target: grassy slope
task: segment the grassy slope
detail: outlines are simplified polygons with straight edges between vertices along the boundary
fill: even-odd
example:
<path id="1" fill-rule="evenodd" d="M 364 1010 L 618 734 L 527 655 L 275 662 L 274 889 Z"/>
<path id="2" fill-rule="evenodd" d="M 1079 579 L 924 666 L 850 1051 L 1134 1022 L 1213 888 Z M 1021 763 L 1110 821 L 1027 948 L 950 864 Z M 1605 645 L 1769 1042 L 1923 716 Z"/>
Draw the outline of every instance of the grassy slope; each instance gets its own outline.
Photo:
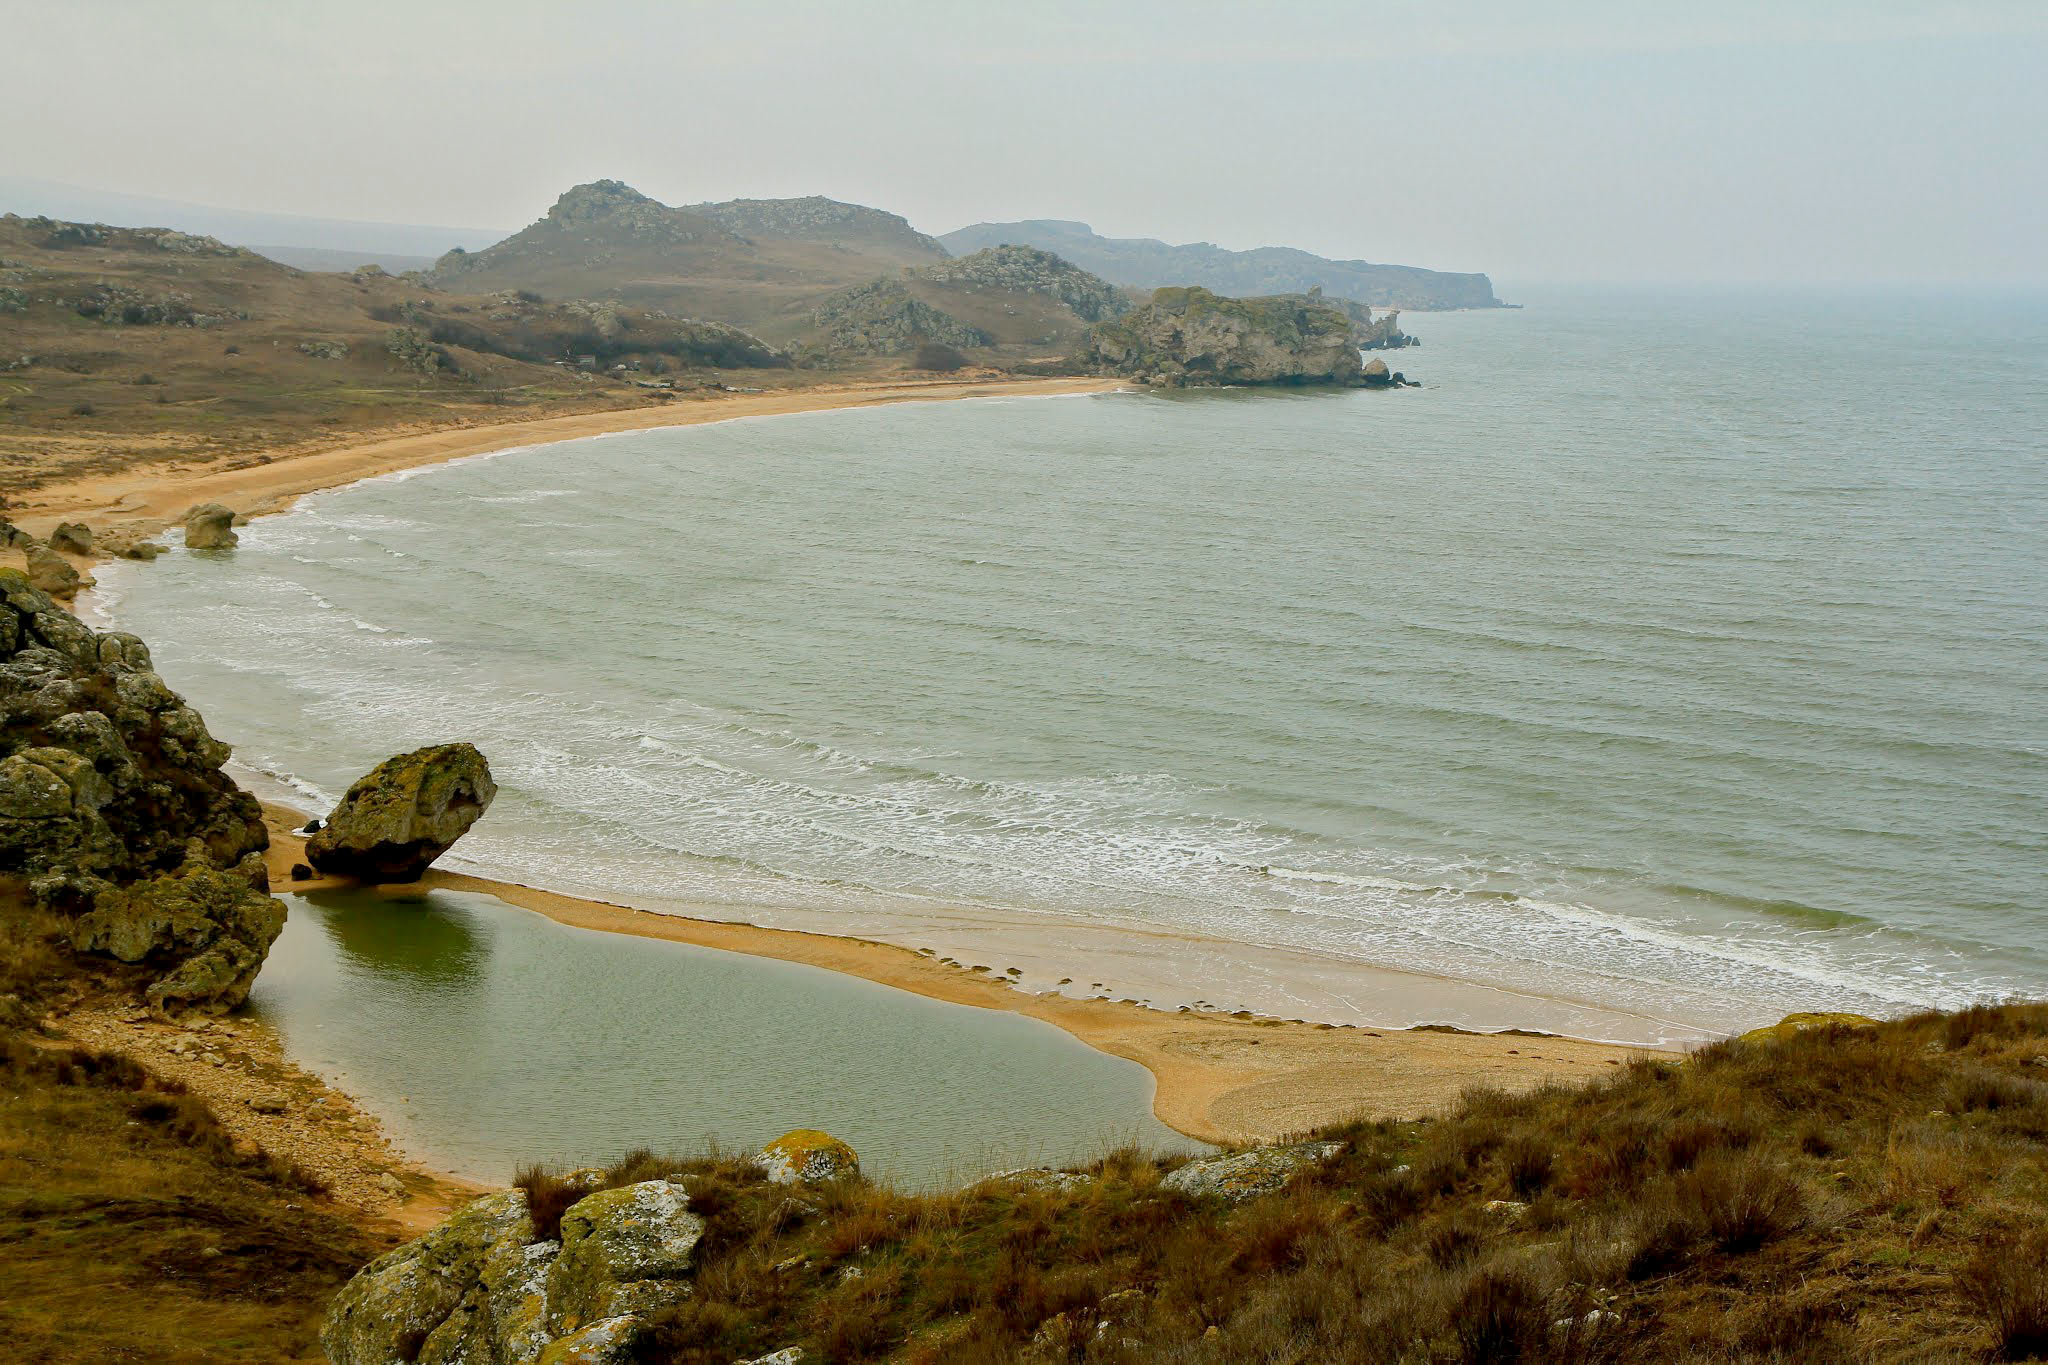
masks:
<path id="1" fill-rule="evenodd" d="M 280 447 L 335 443 L 344 435 L 643 405 L 653 400 L 648 391 L 601 380 L 579 381 L 559 368 L 451 347 L 462 373 L 423 375 L 404 369 L 385 347 L 394 326 L 370 315 L 421 293 L 398 279 L 298 272 L 252 254 L 187 256 L 152 249 L 126 231 L 109 243 L 51 248 L 21 220 L 0 220 L 0 255 L 35 296 L 75 297 L 103 281 L 154 297 L 175 290 L 201 312 L 249 314 L 208 328 L 102 322 L 45 302 L 0 316 L 0 366 L 30 354 L 33 366 L 0 371 L 0 492 L 14 492 L 55 478 L 103 472 L 148 462 L 172 463 L 240 455 L 256 461 Z M 323 360 L 299 351 L 300 343 L 346 343 L 347 357 Z M 734 383 L 800 382 L 787 370 L 725 379 Z M 470 307 L 476 300 L 436 294 L 437 308 Z"/>
<path id="2" fill-rule="evenodd" d="M 205 1107 L 119 1057 L 31 1048 L 16 1035 L 0 1034 L 0 1286 L 0 1333 L 14 1362 L 250 1362 L 321 1359 L 315 1337 L 326 1298 L 384 1245 L 329 1209 L 298 1173 L 234 1144 Z"/>
<path id="3" fill-rule="evenodd" d="M 711 1219 L 694 1296 L 667 1316 L 650 1359 L 722 1363 L 799 1342 L 827 1360 L 1176 1362 L 1483 1361 L 1962 1361 L 2048 1350 L 2048 1064 L 2048 1007 L 2016 1007 L 1711 1047 L 1685 1063 L 1642 1063 L 1597 1084 L 1515 1097 L 1479 1092 L 1444 1119 L 1338 1129 L 1347 1150 L 1278 1194 L 1233 1208 L 1160 1193 L 1160 1166 L 1130 1153 L 1103 1162 L 1091 1188 L 1066 1194 L 994 1186 L 924 1198 L 853 1185 L 794 1201 L 735 1161 L 686 1163 L 694 1206 Z M 648 1179 L 676 1165 L 641 1158 L 620 1179 Z"/>

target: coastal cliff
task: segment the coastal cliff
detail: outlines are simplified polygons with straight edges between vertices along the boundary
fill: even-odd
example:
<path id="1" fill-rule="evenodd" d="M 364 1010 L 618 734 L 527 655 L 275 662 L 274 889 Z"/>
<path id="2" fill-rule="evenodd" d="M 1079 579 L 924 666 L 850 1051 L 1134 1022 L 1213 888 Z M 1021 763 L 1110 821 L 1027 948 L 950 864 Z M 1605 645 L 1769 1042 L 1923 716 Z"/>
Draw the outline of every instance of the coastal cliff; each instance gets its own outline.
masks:
<path id="1" fill-rule="evenodd" d="M 138 967 L 148 1005 L 159 1017 L 219 1013 L 241 1004 L 284 920 L 283 906 L 270 897 L 262 853 L 269 841 L 257 804 L 220 770 L 231 751 L 152 669 L 148 649 L 132 635 L 92 632 L 13 570 L 0 573 L 0 873 L 17 887 L 13 896 L 61 922 L 72 950 Z"/>
<path id="2" fill-rule="evenodd" d="M 1080 361 L 1103 372 L 1126 375 L 1159 385 L 1321 385 L 1358 386 L 1368 384 L 1351 313 L 1311 294 L 1241 299 L 1225 298 L 1198 287 L 1157 289 L 1148 305 L 1091 328 Z"/>

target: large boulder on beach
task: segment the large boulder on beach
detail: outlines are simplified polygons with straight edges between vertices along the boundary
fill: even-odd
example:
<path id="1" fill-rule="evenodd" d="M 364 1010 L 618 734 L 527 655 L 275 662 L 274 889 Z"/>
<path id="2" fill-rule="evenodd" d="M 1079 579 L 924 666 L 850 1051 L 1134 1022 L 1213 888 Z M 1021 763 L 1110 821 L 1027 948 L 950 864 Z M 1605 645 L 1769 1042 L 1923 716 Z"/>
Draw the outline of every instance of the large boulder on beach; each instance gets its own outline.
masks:
<path id="1" fill-rule="evenodd" d="M 335 1295 L 322 1328 L 321 1343 L 333 1365 L 486 1361 L 514 1365 L 623 1365 L 646 1330 L 646 1316 L 689 1295 L 695 1250 L 706 1228 L 679 1182 L 658 1180 L 594 1192 L 563 1212 L 560 1239 L 539 1238 L 522 1189 L 475 1200 L 431 1232 L 369 1264 Z"/>
<path id="2" fill-rule="evenodd" d="M 68 553 L 80 555 L 91 554 L 93 547 L 93 532 L 86 524 L 75 522 L 64 522 L 58 524 L 50 534 L 49 541 L 51 548 Z"/>
<path id="3" fill-rule="evenodd" d="M 771 1182 L 782 1184 L 814 1184 L 858 1178 L 860 1174 L 858 1157 L 852 1147 L 829 1134 L 816 1130 L 794 1130 L 771 1142 L 752 1159 Z"/>
<path id="4" fill-rule="evenodd" d="M 62 555 L 46 545 L 32 543 L 26 551 L 25 558 L 29 583 L 38 590 L 54 597 L 69 598 L 88 582 Z"/>
<path id="5" fill-rule="evenodd" d="M 234 512 L 218 503 L 209 503 L 192 507 L 186 514 L 184 520 L 184 536 L 187 547 L 191 549 L 209 549 L 232 548 L 239 542 L 234 528 Z"/>
<path id="6" fill-rule="evenodd" d="M 464 742 L 430 746 L 388 759 L 354 783 L 306 845 L 306 861 L 319 873 L 371 883 L 413 882 L 480 818 L 497 792 L 486 759 L 475 747 Z"/>
<path id="7" fill-rule="evenodd" d="M 1313 1142 L 1256 1148 L 1228 1155 L 1192 1160 L 1161 1179 L 1161 1188 L 1192 1198 L 1220 1198 L 1233 1203 L 1278 1191 L 1299 1171 L 1334 1157 L 1344 1146 L 1338 1142 Z"/>
<path id="8" fill-rule="evenodd" d="M 90 630 L 14 570 L 0 570 L 0 875 L 25 883 L 40 907 L 66 920 L 73 949 L 146 967 L 144 995 L 160 1015 L 218 1012 L 240 1004 L 283 920 L 282 907 L 268 896 L 262 853 L 269 841 L 259 806 L 221 771 L 230 747 L 211 737 L 201 717 L 156 675 L 146 645 L 131 635 Z"/>

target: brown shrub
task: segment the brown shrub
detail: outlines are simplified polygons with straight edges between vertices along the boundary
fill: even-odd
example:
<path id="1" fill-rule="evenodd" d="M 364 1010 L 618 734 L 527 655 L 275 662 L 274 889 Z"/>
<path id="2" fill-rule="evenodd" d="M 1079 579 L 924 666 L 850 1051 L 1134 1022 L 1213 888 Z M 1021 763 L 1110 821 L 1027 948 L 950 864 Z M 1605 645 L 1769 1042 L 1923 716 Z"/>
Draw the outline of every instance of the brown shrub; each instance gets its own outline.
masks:
<path id="1" fill-rule="evenodd" d="M 1717 1249 L 1727 1253 L 1749 1252 L 1789 1233 L 1804 1223 L 1807 1209 L 1806 1198 L 1798 1183 L 1780 1166 L 1768 1160 L 1717 1152 L 1677 1179 L 1676 1197 Z"/>
<path id="2" fill-rule="evenodd" d="M 1986 1319 L 1992 1330 L 1996 1359 L 2014 1361 L 2048 1357 L 2048 1229 L 2038 1229 L 2024 1238 L 2000 1240 L 1986 1245 L 1956 1276 L 1957 1287 L 1964 1299 Z"/>
<path id="3" fill-rule="evenodd" d="M 1546 1353 L 1552 1316 L 1541 1293 L 1525 1276 L 1510 1272 L 1488 1270 L 1474 1276 L 1453 1313 L 1452 1328 L 1458 1359 L 1478 1365 L 1505 1365 L 1510 1362 L 1541 1358 Z"/>

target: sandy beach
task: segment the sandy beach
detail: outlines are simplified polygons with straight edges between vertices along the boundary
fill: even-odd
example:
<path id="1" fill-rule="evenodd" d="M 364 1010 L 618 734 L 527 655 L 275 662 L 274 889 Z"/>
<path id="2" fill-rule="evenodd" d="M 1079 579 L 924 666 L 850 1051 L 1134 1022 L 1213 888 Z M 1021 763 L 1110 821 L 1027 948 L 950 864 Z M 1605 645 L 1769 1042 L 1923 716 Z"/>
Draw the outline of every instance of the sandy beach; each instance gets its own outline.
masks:
<path id="1" fill-rule="evenodd" d="M 1020 1013 L 1055 1025 L 1090 1046 L 1144 1065 L 1158 1081 L 1154 1109 L 1161 1121 L 1193 1137 L 1224 1144 L 1268 1140 L 1353 1117 L 1407 1117 L 1438 1111 L 1473 1086 L 1521 1088 L 1585 1078 L 1647 1054 L 1639 1048 L 1533 1033 L 1479 1033 L 1309 1023 L 1189 1006 L 1173 1009 L 1031 989 L 897 944 L 679 914 L 655 913 L 437 869 L 424 885 L 486 893 L 572 926 L 669 940 L 822 967 L 947 1002 Z M 267 462 L 135 471 L 46 486 L 17 509 L 17 521 L 39 531 L 62 519 L 153 529 L 171 525 L 192 505 L 216 500 L 250 516 L 280 512 L 305 494 L 392 472 L 495 451 L 623 431 L 849 407 L 994 396 L 1047 396 L 1111 391 L 1120 385 L 1099 379 L 971 380 L 853 384 L 685 401 L 655 407 L 412 433 L 276 456 Z M 1368 977 L 1372 988 L 1414 1003 L 1475 988 L 1446 980 L 1362 968 L 1345 979 L 1345 990 Z M 273 883 L 309 891 L 324 884 L 289 880 L 302 844 L 290 831 L 305 814 L 279 806 L 266 806 L 273 832 Z M 1090 949 L 1112 956 L 1131 932 L 1113 925 L 1099 930 Z M 1219 959 L 1233 946 L 1216 942 Z"/>
<path id="2" fill-rule="evenodd" d="M 376 476 L 490 452 L 629 431 L 702 424 L 751 417 L 989 396 L 1026 397 L 1110 392 L 1126 386 L 1121 381 L 1095 378 L 874 381 L 674 400 L 665 404 L 486 425 L 445 427 L 368 438 L 337 434 L 333 443 L 303 450 L 279 452 L 260 462 L 241 456 L 169 467 L 150 467 L 47 485 L 24 497 L 10 518 L 38 535 L 62 520 L 86 520 L 99 529 L 112 523 L 152 530 L 177 523 L 192 506 L 216 501 L 247 517 L 285 511 L 299 496 Z"/>

